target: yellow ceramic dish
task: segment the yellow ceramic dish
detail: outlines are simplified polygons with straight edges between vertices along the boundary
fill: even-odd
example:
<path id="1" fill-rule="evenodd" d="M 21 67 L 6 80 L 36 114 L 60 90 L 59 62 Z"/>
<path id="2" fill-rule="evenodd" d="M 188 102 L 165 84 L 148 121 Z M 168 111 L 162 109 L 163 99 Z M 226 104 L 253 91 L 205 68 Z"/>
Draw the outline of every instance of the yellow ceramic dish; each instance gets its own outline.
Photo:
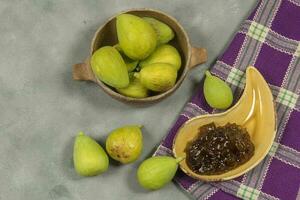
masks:
<path id="1" fill-rule="evenodd" d="M 183 125 L 179 130 L 174 141 L 173 150 L 175 157 L 186 157 L 185 150 L 187 143 L 194 139 L 198 134 L 198 128 L 213 121 L 218 126 L 222 126 L 229 122 L 238 124 L 246 128 L 255 147 L 255 151 L 253 156 L 250 160 L 236 168 L 225 173 L 217 175 L 200 175 L 193 172 L 188 166 L 185 160 L 180 162 L 180 168 L 188 175 L 200 180 L 209 181 L 221 181 L 235 178 L 245 173 L 255 167 L 268 153 L 272 145 L 276 132 L 276 119 L 272 94 L 268 85 L 262 76 L 256 68 L 249 66 L 246 71 L 246 85 L 243 94 L 238 102 L 231 108 L 224 113 L 204 115 L 192 118 L 185 123 Z"/>

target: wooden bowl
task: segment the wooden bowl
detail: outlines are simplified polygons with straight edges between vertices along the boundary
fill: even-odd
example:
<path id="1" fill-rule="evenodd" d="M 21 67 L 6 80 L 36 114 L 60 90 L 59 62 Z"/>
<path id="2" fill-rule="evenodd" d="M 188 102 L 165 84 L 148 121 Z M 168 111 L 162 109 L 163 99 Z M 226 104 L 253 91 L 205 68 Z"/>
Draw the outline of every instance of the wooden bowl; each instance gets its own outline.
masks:
<path id="1" fill-rule="evenodd" d="M 246 73 L 246 85 L 243 94 L 240 99 L 235 105 L 225 112 L 216 114 L 201 115 L 193 118 L 184 123 L 178 131 L 173 143 L 173 150 L 175 157 L 186 157 L 185 147 L 199 135 L 199 127 L 213 122 L 218 126 L 223 126 L 228 123 L 235 123 L 246 128 L 255 147 L 254 155 L 245 163 L 227 172 L 216 175 L 200 175 L 192 171 L 189 167 L 185 159 L 180 162 L 180 167 L 186 174 L 199 180 L 210 181 L 222 181 L 235 178 L 249 171 L 261 162 L 268 153 L 273 143 L 276 133 L 276 115 L 272 93 L 267 83 L 257 69 L 253 67 L 248 67 Z"/>
<path id="2" fill-rule="evenodd" d="M 134 103 L 145 103 L 156 102 L 172 94 L 181 84 L 186 76 L 188 71 L 195 66 L 199 64 L 203 63 L 207 61 L 207 56 L 206 49 L 202 48 L 191 47 L 188 36 L 180 24 L 172 17 L 160 11 L 149 9 L 134 9 L 122 12 L 112 17 L 102 26 L 97 30 L 92 40 L 90 50 L 90 54 L 84 63 L 75 64 L 73 67 L 73 80 L 79 80 L 92 81 L 100 85 L 103 90 L 112 97 L 123 102 Z M 93 72 L 90 66 L 90 58 L 93 53 L 98 49 L 103 46 L 109 45 L 112 46 L 118 43 L 116 31 L 116 16 L 123 13 L 128 13 L 143 17 L 152 17 L 157 19 L 165 23 L 170 26 L 173 30 L 175 34 L 175 38 L 171 41 L 171 45 L 175 46 L 179 52 L 181 56 L 182 60 L 182 64 L 181 68 L 178 73 L 177 83 L 169 90 L 165 92 L 161 93 L 157 95 L 139 99 L 125 96 L 118 93 L 111 87 L 105 84 L 94 76 Z"/>

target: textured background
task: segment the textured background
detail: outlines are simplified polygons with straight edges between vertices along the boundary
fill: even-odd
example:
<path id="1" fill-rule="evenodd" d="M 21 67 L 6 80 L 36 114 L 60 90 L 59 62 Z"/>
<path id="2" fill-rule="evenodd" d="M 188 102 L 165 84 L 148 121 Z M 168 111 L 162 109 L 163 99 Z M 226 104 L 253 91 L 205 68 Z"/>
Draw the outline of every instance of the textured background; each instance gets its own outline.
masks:
<path id="1" fill-rule="evenodd" d="M 149 156 L 167 131 L 203 76 L 203 72 L 215 59 L 225 46 L 241 21 L 248 15 L 250 9 L 256 4 L 254 0 L 247 1 L 233 0 L 200 0 L 181 1 L 177 0 L 159 1 L 135 1 L 127 0 L 123 1 L 87 0 L 0 0 L 0 7 L 0 160 L 0 200 L 14 200 L 18 199 L 31 200 L 72 200 L 115 199 L 158 199 L 162 200 L 181 199 L 189 198 L 172 183 L 162 190 L 149 193 L 140 188 L 136 181 L 135 175 L 136 169 L 141 160 Z M 168 13 L 178 19 L 186 30 L 193 45 L 207 47 L 210 59 L 206 65 L 202 65 L 191 71 L 182 85 L 172 96 L 157 104 L 142 108 L 124 104 L 111 99 L 94 84 L 73 81 L 71 77 L 71 65 L 83 61 L 88 54 L 90 41 L 96 29 L 110 16 L 122 10 L 135 7 L 146 7 L 159 9 Z M 119 166 L 113 163 L 106 174 L 91 178 L 81 178 L 75 174 L 72 162 L 72 150 L 74 137 L 80 129 L 103 143 L 109 131 L 119 126 L 132 123 L 144 125 L 144 150 L 140 159 L 134 164 Z"/>

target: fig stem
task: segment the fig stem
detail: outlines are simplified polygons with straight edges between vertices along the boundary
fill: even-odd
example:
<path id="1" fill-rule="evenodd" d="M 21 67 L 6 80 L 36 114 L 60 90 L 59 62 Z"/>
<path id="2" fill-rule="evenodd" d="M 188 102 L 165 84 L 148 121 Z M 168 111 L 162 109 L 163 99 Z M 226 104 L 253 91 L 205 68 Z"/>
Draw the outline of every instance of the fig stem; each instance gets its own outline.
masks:
<path id="1" fill-rule="evenodd" d="M 210 72 L 207 70 L 205 73 L 205 74 L 207 77 L 212 76 Z"/>
<path id="2" fill-rule="evenodd" d="M 187 157 L 185 156 L 180 157 L 176 158 L 176 162 L 179 163 Z"/>
<path id="3" fill-rule="evenodd" d="M 83 136 L 84 135 L 83 131 L 80 131 L 78 134 L 78 136 Z"/>

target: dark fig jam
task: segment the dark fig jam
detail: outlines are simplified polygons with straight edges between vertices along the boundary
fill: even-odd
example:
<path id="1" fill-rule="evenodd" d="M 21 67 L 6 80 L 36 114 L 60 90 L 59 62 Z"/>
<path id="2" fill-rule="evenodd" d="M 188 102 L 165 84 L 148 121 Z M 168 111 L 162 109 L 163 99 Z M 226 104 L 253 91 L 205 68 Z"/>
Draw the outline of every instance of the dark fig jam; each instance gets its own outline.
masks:
<path id="1" fill-rule="evenodd" d="M 189 143 L 185 149 L 187 157 L 186 156 L 186 161 L 189 167 L 196 173 L 202 175 L 212 175 L 221 174 L 237 167 L 246 162 L 253 156 L 254 152 L 254 146 L 246 129 L 234 123 L 229 123 L 224 126 L 220 126 L 216 127 L 215 123 L 210 123 L 199 128 L 199 134 L 197 138 Z"/>

